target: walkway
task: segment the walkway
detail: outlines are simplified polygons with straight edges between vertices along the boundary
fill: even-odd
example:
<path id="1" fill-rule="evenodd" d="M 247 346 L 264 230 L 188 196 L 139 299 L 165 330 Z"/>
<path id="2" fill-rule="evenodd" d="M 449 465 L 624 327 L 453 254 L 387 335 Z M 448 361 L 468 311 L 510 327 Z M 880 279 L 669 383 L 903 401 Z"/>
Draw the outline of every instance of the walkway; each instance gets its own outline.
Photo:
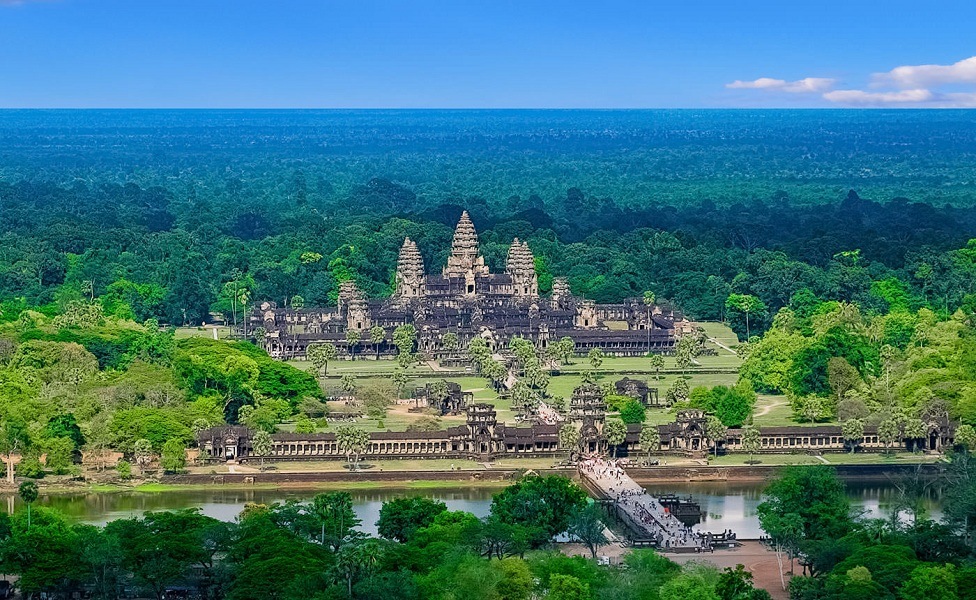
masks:
<path id="1" fill-rule="evenodd" d="M 646 537 L 656 539 L 658 547 L 668 550 L 691 552 L 708 547 L 705 536 L 699 534 L 684 524 L 664 508 L 657 499 L 650 495 L 632 479 L 614 462 L 595 457 L 581 461 L 578 468 L 581 478 L 598 490 L 605 499 L 614 500 L 619 510 L 626 515 L 632 528 L 641 528 Z"/>
<path id="2" fill-rule="evenodd" d="M 737 352 L 735 350 L 714 338 L 707 338 L 707 340 L 720 347 L 726 350 L 731 354 L 737 356 Z"/>

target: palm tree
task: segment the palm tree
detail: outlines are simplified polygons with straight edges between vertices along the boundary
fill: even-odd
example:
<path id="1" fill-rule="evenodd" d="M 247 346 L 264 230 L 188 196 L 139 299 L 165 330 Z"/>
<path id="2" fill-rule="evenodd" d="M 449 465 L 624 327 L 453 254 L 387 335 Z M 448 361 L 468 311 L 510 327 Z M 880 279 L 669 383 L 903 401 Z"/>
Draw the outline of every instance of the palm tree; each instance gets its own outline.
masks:
<path id="1" fill-rule="evenodd" d="M 19 487 L 18 492 L 21 499 L 27 506 L 28 516 L 28 530 L 31 528 L 31 506 L 38 498 L 39 494 L 37 482 L 33 480 L 26 480 Z"/>
<path id="2" fill-rule="evenodd" d="M 660 432 L 658 426 L 654 425 L 644 424 L 639 435 L 639 444 L 647 453 L 649 461 L 652 453 L 660 449 L 661 441 Z"/>
<path id="3" fill-rule="evenodd" d="M 379 360 L 380 350 L 380 346 L 385 339 L 385 330 L 380 326 L 374 326 L 369 330 L 370 342 L 374 348 L 377 360 Z"/>
<path id="4" fill-rule="evenodd" d="M 620 419 L 613 419 L 607 421 L 604 426 L 603 433 L 605 439 L 608 445 L 612 446 L 612 457 L 615 458 L 616 456 L 617 447 L 625 442 L 627 431 L 626 425 Z"/>
<path id="5" fill-rule="evenodd" d="M 270 434 L 262 429 L 256 432 L 251 441 L 252 450 L 260 457 L 260 467 L 263 471 L 265 457 L 270 454 L 273 448 L 273 440 Z"/>
<path id="6" fill-rule="evenodd" d="M 646 308 L 646 317 L 645 326 L 647 333 L 647 352 L 651 351 L 650 337 L 651 333 L 651 322 L 650 311 L 656 300 L 655 292 L 649 291 L 645 291 L 642 300 Z"/>

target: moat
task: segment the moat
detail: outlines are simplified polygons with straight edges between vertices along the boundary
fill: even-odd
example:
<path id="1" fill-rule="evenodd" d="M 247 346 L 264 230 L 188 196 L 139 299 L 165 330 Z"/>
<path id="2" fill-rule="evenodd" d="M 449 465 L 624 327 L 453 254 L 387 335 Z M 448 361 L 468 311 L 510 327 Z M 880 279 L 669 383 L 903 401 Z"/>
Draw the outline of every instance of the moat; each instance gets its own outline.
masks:
<path id="1" fill-rule="evenodd" d="M 205 514 L 223 520 L 233 520 L 247 502 L 268 503 L 290 499 L 306 500 L 323 490 L 305 489 L 276 490 L 272 489 L 195 489 L 152 493 L 148 492 L 74 493 L 42 495 L 37 505 L 57 508 L 73 519 L 96 524 L 152 511 L 198 508 Z M 760 482 L 739 483 L 673 483 L 648 485 L 645 489 L 654 494 L 674 493 L 683 497 L 690 495 L 699 503 L 706 516 L 699 528 L 704 531 L 720 531 L 731 528 L 742 539 L 757 539 L 761 533 L 756 512 L 764 484 Z M 373 534 L 382 502 L 401 495 L 419 495 L 430 496 L 444 501 L 450 510 L 466 510 L 480 517 L 487 515 L 494 490 L 483 488 L 464 489 L 446 488 L 425 490 L 389 489 L 374 491 L 351 490 L 356 512 L 363 521 L 361 530 Z M 853 505 L 866 511 L 871 516 L 883 516 L 897 493 L 896 489 L 889 483 L 861 484 L 848 481 L 847 488 Z M 941 496 L 935 491 L 925 503 L 933 519 L 941 517 Z M 14 497 L 9 495 L 4 498 L 4 510 L 11 510 Z"/>

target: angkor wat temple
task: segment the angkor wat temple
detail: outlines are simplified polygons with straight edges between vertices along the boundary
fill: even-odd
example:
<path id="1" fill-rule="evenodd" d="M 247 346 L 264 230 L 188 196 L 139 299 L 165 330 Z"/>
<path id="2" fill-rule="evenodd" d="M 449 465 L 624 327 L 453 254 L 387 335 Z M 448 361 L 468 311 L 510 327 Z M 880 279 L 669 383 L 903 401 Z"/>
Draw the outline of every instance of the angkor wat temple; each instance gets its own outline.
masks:
<path id="1" fill-rule="evenodd" d="M 521 426 L 513 426 L 498 421 L 494 405 L 481 403 L 467 405 L 464 410 L 465 422 L 436 431 L 382 431 L 369 433 L 369 440 L 359 453 L 368 459 L 427 458 L 473 459 L 483 461 L 506 457 L 558 457 L 573 453 L 606 452 L 610 447 L 604 433 L 607 407 L 602 387 L 594 384 L 583 384 L 574 390 L 563 425 L 536 422 Z M 708 439 L 705 412 L 697 409 L 677 410 L 675 421 L 662 425 L 628 424 L 625 440 L 614 448 L 617 457 L 636 457 L 652 453 L 701 457 L 708 453 L 750 453 L 743 441 L 744 429 L 731 427 L 722 439 Z M 845 452 L 853 446 L 861 451 L 880 452 L 889 449 L 874 425 L 865 426 L 863 436 L 856 440 L 847 440 L 839 425 L 760 427 L 758 445 L 753 451 L 760 454 Z M 266 457 L 275 460 L 339 460 L 346 456 L 334 432 L 306 433 L 279 432 L 272 435 L 272 447 Z M 251 441 L 253 430 L 240 426 L 219 426 L 197 432 L 196 439 L 202 461 L 244 460 L 256 457 Z M 910 438 L 903 434 L 890 446 L 910 450 L 939 451 L 953 446 L 956 424 L 945 414 L 932 411 L 924 414 L 925 432 L 921 438 Z M 643 427 L 656 427 L 660 444 L 651 448 L 641 446 L 640 433 Z M 575 445 L 569 448 L 560 445 L 559 429 L 564 425 L 580 432 Z"/>
<path id="2" fill-rule="evenodd" d="M 509 250 L 504 273 L 492 273 L 480 253 L 476 228 L 465 211 L 455 229 L 450 257 L 440 274 L 428 274 L 416 243 L 407 238 L 400 249 L 395 277 L 395 293 L 388 299 L 367 299 L 350 280 L 340 287 L 337 307 L 285 309 L 263 301 L 251 315 L 251 329 L 263 328 L 262 345 L 271 356 L 284 359 L 303 357 L 309 344 L 322 342 L 334 344 L 349 355 L 369 349 L 369 355 L 380 356 L 396 353 L 392 340 L 393 330 L 400 325 L 413 324 L 417 331 L 417 351 L 433 358 L 443 358 L 453 351 L 442 343 L 444 334 L 455 333 L 462 348 L 475 336 L 482 336 L 492 348 L 505 348 L 513 337 L 526 337 L 541 349 L 565 336 L 573 339 L 580 355 L 596 347 L 613 356 L 642 356 L 651 352 L 670 353 L 678 337 L 693 328 L 682 315 L 657 305 L 647 306 L 638 298 L 618 304 L 598 304 L 572 294 L 566 278 L 555 278 L 549 297 L 540 296 L 534 256 L 528 244 L 515 238 Z M 384 341 L 371 342 L 370 330 L 378 326 L 384 329 Z M 359 341 L 349 344 L 347 332 L 359 332 Z"/>

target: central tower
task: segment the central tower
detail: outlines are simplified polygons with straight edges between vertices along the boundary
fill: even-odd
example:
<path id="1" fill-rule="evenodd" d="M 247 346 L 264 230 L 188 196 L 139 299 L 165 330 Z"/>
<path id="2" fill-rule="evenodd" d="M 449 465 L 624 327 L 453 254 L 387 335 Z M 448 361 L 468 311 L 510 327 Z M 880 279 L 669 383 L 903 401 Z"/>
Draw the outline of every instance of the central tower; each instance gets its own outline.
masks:
<path id="1" fill-rule="evenodd" d="M 443 271 L 443 276 L 447 278 L 463 278 L 467 280 L 469 288 L 468 293 L 474 293 L 473 284 L 473 279 L 489 275 L 489 270 L 479 252 L 478 237 L 474 226 L 466 210 L 464 211 L 456 227 L 452 243 L 451 254 Z"/>

